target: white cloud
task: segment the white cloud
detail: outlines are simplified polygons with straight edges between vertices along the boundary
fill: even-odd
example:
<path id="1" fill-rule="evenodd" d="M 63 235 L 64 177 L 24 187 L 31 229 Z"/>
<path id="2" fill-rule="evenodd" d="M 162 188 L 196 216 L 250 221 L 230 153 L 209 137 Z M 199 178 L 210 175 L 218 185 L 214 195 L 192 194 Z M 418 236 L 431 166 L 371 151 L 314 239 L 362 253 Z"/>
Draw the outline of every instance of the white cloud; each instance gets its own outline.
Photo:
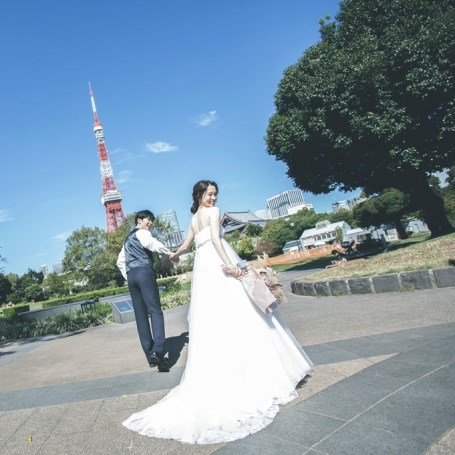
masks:
<path id="1" fill-rule="evenodd" d="M 133 153 L 128 151 L 124 149 L 115 149 L 113 152 L 109 152 L 112 157 L 112 160 L 116 166 L 122 165 L 122 164 L 135 161 L 138 159 L 144 158 L 147 155 L 143 152 L 139 153 Z"/>
<path id="2" fill-rule="evenodd" d="M 128 152 L 124 149 L 120 148 L 115 148 L 117 149 L 109 150 L 109 154 L 114 156 L 115 155 L 126 153 Z"/>
<path id="3" fill-rule="evenodd" d="M 146 143 L 146 150 L 155 153 L 164 153 L 176 151 L 178 150 L 178 147 L 165 142 L 159 141 L 158 142 L 150 143 Z"/>
<path id="4" fill-rule="evenodd" d="M 71 232 L 62 232 L 57 234 L 52 238 L 55 240 L 60 241 L 58 242 L 66 241 L 67 239 L 71 234 Z"/>
<path id="5" fill-rule="evenodd" d="M 123 184 L 128 182 L 131 180 L 132 172 L 131 170 L 124 170 L 117 173 L 116 183 Z"/>
<path id="6" fill-rule="evenodd" d="M 212 110 L 207 113 L 202 114 L 197 117 L 196 122 L 199 126 L 205 127 L 209 126 L 217 120 L 218 118 L 217 114 L 215 110 Z"/>
<path id="7" fill-rule="evenodd" d="M 11 215 L 11 211 L 8 209 L 0 209 L 0 223 L 3 222 L 12 221 L 13 219 Z"/>

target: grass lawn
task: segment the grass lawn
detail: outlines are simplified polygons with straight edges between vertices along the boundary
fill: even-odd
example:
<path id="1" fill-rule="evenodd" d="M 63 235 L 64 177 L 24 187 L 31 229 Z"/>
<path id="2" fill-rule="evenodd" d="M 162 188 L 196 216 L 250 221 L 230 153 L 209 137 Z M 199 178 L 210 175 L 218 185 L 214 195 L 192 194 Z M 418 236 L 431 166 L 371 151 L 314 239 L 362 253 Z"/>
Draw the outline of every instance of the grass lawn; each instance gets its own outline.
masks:
<path id="1" fill-rule="evenodd" d="M 348 261 L 341 266 L 325 269 L 326 266 L 330 264 L 334 257 L 330 256 L 287 266 L 274 267 L 275 271 L 292 270 L 307 270 L 315 268 L 324 268 L 324 270 L 307 275 L 303 278 L 306 282 L 336 278 L 344 278 L 379 275 L 426 269 L 445 267 L 449 266 L 449 259 L 455 259 L 455 233 L 433 239 L 428 238 L 428 236 L 414 236 L 406 240 L 394 242 L 386 252 L 381 252 L 363 259 Z"/>

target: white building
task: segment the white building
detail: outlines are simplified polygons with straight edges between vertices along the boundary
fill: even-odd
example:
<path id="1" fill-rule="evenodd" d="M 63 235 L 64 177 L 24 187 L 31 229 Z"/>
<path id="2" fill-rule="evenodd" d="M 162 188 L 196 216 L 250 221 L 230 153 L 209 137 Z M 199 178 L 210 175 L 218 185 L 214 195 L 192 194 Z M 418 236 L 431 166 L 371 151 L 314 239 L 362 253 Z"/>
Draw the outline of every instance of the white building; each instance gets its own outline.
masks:
<path id="1" fill-rule="evenodd" d="M 429 229 L 425 222 L 421 220 L 417 219 L 410 219 L 403 223 L 405 230 L 409 233 L 427 232 Z"/>
<path id="2" fill-rule="evenodd" d="M 332 210 L 333 212 L 337 212 L 341 210 L 352 210 L 355 206 L 364 201 L 368 199 L 366 198 L 357 197 L 349 200 L 345 200 L 337 201 L 332 203 Z"/>
<path id="3" fill-rule="evenodd" d="M 269 209 L 262 209 L 255 211 L 253 214 L 260 218 L 264 220 L 268 220 L 272 219 L 271 214 Z"/>
<path id="4" fill-rule="evenodd" d="M 40 268 L 40 272 L 43 273 L 43 277 L 46 278 L 49 273 L 49 271 L 47 265 L 41 265 Z"/>
<path id="5" fill-rule="evenodd" d="M 176 213 L 172 210 L 168 210 L 163 212 L 159 215 L 160 222 L 161 221 L 168 224 L 171 229 L 172 232 L 180 231 L 180 229 Z"/>
<path id="6" fill-rule="evenodd" d="M 301 243 L 305 249 L 320 246 L 326 244 L 333 243 L 337 238 L 337 229 L 341 229 L 343 238 L 351 227 L 344 221 L 334 223 L 331 223 L 327 220 L 326 220 L 316 223 L 315 228 L 304 230 L 300 238 Z"/>
<path id="7" fill-rule="evenodd" d="M 312 209 L 314 205 L 310 204 L 305 204 L 301 189 L 293 189 L 281 193 L 277 195 L 267 199 L 267 205 L 271 215 L 272 219 L 273 219 L 293 214 L 302 209 Z"/>
<path id="8" fill-rule="evenodd" d="M 177 217 L 176 212 L 172 210 L 163 211 L 159 216 L 160 221 L 167 223 L 170 229 L 170 232 L 166 234 L 162 241 L 168 248 L 175 249 L 179 247 L 184 241 L 184 232 L 180 230 L 180 228 Z"/>
<path id="9" fill-rule="evenodd" d="M 390 242 L 398 240 L 398 233 L 393 225 L 382 225 L 377 228 L 354 228 L 347 231 L 343 239 L 345 241 L 356 241 L 361 243 L 369 238 L 376 240 L 380 242 L 385 246 Z"/>

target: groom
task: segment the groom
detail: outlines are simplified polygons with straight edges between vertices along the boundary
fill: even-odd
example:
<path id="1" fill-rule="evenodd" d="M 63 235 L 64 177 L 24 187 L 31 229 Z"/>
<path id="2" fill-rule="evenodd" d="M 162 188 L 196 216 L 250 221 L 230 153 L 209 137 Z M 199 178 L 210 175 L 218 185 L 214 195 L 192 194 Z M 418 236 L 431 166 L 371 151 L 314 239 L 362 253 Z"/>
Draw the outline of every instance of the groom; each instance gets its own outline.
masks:
<path id="1" fill-rule="evenodd" d="M 160 372 L 169 372 L 164 356 L 165 334 L 164 320 L 152 257 L 152 251 L 172 255 L 171 251 L 163 244 L 151 235 L 150 229 L 155 219 L 154 214 L 148 210 L 143 210 L 136 213 L 135 218 L 135 227 L 128 235 L 118 256 L 117 265 L 127 282 L 132 300 L 140 343 L 151 368 L 157 365 Z M 149 320 L 150 314 L 151 326 Z"/>

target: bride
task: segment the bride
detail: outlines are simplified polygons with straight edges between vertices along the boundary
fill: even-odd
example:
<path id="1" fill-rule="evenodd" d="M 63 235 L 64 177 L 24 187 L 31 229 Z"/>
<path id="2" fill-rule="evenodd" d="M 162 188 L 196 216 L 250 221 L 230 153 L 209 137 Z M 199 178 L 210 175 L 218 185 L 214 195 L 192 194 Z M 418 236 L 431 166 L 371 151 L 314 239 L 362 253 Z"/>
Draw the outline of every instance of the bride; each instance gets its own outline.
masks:
<path id="1" fill-rule="evenodd" d="M 216 182 L 203 180 L 194 184 L 193 193 L 192 217 L 187 237 L 184 243 L 169 259 L 175 260 L 195 242 L 196 249 L 191 292 L 191 299 L 188 316 L 190 338 L 186 368 L 179 385 L 158 403 L 129 417 L 122 425 L 143 435 L 160 438 L 169 438 L 188 443 L 208 444 L 236 440 L 258 431 L 271 423 L 281 404 L 287 403 L 297 396 L 294 388 L 311 369 L 312 364 L 276 311 L 270 314 L 262 314 L 249 299 L 240 280 L 241 271 L 236 265 L 240 259 L 228 243 L 223 239 L 220 224 L 220 211 L 215 205 L 218 195 L 218 188 Z"/>

